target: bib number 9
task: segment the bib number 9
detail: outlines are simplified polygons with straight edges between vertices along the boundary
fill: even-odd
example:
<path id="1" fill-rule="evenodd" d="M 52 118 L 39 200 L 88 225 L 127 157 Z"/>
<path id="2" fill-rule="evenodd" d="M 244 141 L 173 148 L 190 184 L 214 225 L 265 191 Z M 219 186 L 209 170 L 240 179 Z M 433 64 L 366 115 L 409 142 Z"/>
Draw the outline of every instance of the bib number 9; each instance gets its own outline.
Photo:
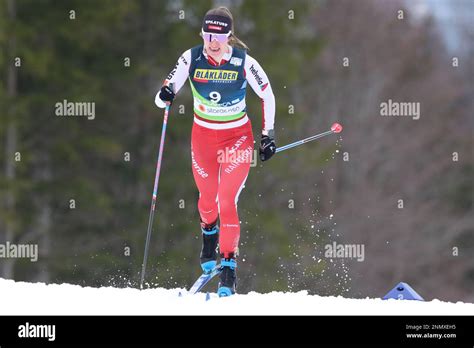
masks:
<path id="1" fill-rule="evenodd" d="M 216 103 L 218 103 L 221 99 L 221 95 L 220 93 L 216 91 L 213 91 L 209 93 L 209 96 L 212 101 Z"/>

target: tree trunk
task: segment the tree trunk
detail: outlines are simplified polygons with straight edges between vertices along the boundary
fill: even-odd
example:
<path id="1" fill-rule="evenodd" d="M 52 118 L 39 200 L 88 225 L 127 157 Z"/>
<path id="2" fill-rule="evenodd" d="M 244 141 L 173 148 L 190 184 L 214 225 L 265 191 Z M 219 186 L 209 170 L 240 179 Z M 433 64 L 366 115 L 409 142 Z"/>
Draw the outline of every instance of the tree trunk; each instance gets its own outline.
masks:
<path id="1" fill-rule="evenodd" d="M 17 131 L 14 117 L 12 117 L 12 107 L 9 110 L 6 138 L 5 175 L 7 183 L 12 183 L 15 178 L 15 169 L 14 154 L 17 144 Z M 8 42 L 8 59 L 7 84 L 7 95 L 10 100 L 16 96 L 17 92 L 17 73 L 12 60 L 16 47 L 16 41 L 14 35 L 10 35 Z M 5 223 L 5 241 L 14 242 L 14 224 L 12 220 L 15 207 L 15 199 L 12 185 L 7 185 L 5 200 L 5 209 L 8 217 Z M 1 261 L 2 269 L 2 277 L 9 279 L 14 279 L 14 259 L 5 259 Z M 16 15 L 15 0 L 8 0 L 7 5 L 8 17 L 13 21 Z"/>
<path id="2" fill-rule="evenodd" d="M 49 258 L 51 253 L 51 239 L 52 213 L 51 204 L 47 193 L 41 196 L 40 196 L 36 204 L 38 206 L 39 214 L 37 226 L 37 230 L 39 237 L 39 257 L 38 261 L 41 266 L 40 271 L 36 279 L 41 282 L 50 283 L 50 275 L 49 266 L 50 262 Z M 39 164 L 39 170 L 37 178 L 40 182 L 48 184 L 51 180 L 52 175 L 51 170 L 51 165 L 48 154 L 41 156 L 43 159 Z"/>

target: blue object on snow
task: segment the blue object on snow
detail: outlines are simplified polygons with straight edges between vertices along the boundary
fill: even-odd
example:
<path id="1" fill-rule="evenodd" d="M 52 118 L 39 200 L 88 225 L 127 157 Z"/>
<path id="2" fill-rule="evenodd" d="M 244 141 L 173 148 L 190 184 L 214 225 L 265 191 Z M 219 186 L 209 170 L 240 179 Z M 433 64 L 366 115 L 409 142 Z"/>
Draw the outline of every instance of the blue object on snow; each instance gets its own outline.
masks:
<path id="1" fill-rule="evenodd" d="M 385 300 L 393 298 L 391 299 L 409 300 L 413 300 L 424 301 L 424 299 L 412 288 L 406 283 L 402 282 L 400 282 L 381 299 Z"/>
<path id="2" fill-rule="evenodd" d="M 228 287 L 221 287 L 219 288 L 218 289 L 218 296 L 220 297 L 224 297 L 231 296 L 232 294 L 232 290 Z"/>
<path id="3" fill-rule="evenodd" d="M 206 296 L 206 301 L 209 301 L 210 299 L 210 295 L 207 291 Z"/>

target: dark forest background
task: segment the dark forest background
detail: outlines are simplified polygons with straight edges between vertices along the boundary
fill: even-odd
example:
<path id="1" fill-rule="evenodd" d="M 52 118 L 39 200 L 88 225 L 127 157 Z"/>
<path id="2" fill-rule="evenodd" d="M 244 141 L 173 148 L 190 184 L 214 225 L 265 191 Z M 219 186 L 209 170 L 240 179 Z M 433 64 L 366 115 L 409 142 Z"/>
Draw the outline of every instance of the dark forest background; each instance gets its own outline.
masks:
<path id="1" fill-rule="evenodd" d="M 276 130 L 278 146 L 327 130 L 335 120 L 344 124 L 344 133 L 282 153 L 252 169 L 238 205 L 242 227 L 239 270 L 239 293 L 307 290 L 313 294 L 353 297 L 381 297 L 399 281 L 406 281 L 426 299 L 474 301 L 474 269 L 473 52 L 473 1 L 444 1 L 456 20 L 449 25 L 456 30 L 456 46 L 448 45 L 450 37 L 429 12 L 422 15 L 404 1 L 321 1 L 244 0 L 236 1 L 66 0 L 1 0 L 0 9 L 0 243 L 38 243 L 39 261 L 0 258 L 0 276 L 19 281 L 78 284 L 88 286 L 138 286 L 163 114 L 154 104 L 154 95 L 182 52 L 202 42 L 198 35 L 203 15 L 208 9 L 221 4 L 229 6 L 234 15 L 237 35 L 246 42 L 269 76 L 277 101 Z M 199 274 L 200 234 L 196 190 L 191 172 L 190 133 L 192 122 L 192 97 L 187 83 L 176 99 L 170 113 L 147 278 L 150 287 L 188 287 Z M 388 101 L 417 102 L 421 104 L 421 118 L 380 116 L 380 104 Z M 333 242 L 365 245 L 365 260 L 326 258 L 324 246 Z M 65 101 L 95 103 L 96 118 L 55 116 L 55 103 Z M 255 134 L 260 134 L 261 102 L 249 87 L 247 103 Z"/>

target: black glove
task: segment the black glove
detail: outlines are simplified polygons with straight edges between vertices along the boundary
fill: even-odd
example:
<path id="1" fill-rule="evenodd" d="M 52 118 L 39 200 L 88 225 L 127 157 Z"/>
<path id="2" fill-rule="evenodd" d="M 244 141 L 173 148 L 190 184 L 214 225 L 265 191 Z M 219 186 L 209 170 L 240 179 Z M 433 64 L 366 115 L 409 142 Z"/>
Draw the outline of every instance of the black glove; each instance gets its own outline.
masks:
<path id="1" fill-rule="evenodd" d="M 269 159 L 275 154 L 276 148 L 276 147 L 274 139 L 273 134 L 268 134 L 270 135 L 262 135 L 261 140 L 260 148 L 259 149 L 260 158 L 263 162 Z M 269 132 L 272 133 L 274 132 Z"/>
<path id="2" fill-rule="evenodd" d="M 160 91 L 159 98 L 163 101 L 171 103 L 169 104 L 171 105 L 175 97 L 175 94 L 170 86 L 165 85 L 165 86 L 162 87 Z"/>

